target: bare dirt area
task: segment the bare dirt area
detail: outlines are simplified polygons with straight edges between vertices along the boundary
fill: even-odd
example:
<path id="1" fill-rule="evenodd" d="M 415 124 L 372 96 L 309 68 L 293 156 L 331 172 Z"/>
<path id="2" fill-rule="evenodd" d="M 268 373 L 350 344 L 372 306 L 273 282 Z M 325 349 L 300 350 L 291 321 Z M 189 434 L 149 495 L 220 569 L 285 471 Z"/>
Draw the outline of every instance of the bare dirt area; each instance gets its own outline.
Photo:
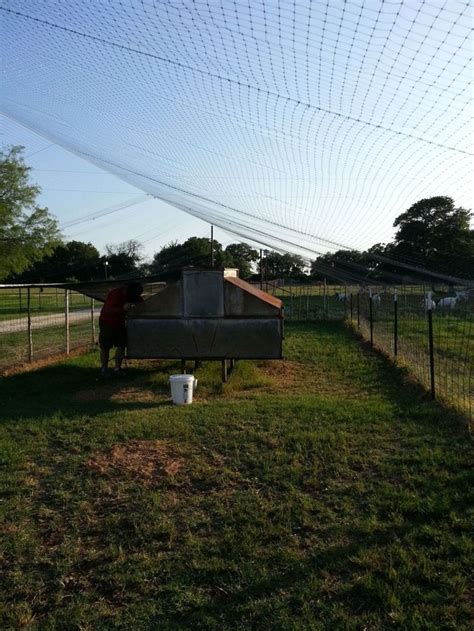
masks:
<path id="1" fill-rule="evenodd" d="M 177 455 L 168 443 L 158 440 L 149 441 L 143 440 L 131 440 L 125 443 L 116 444 L 110 450 L 96 454 L 87 463 L 87 467 L 103 475 L 114 474 L 118 472 L 125 472 L 131 475 L 146 485 L 151 485 L 164 478 L 174 475 L 184 467 L 184 459 Z"/>
<path id="2" fill-rule="evenodd" d="M 304 364 L 297 361 L 283 360 L 275 360 L 273 361 L 266 361 L 261 364 L 258 369 L 267 382 L 263 387 L 268 391 L 282 392 L 299 391 L 303 388 L 305 392 L 311 392 L 323 395 L 332 395 L 336 391 L 340 391 L 341 387 L 340 380 L 336 380 L 326 368 L 317 364 L 312 364 L 309 368 L 308 364 Z M 358 390 L 355 384 L 349 382 L 343 387 L 346 394 L 351 393 L 358 394 Z"/>
<path id="3" fill-rule="evenodd" d="M 110 401 L 118 403 L 142 402 L 152 402 L 157 401 L 161 396 L 144 385 L 127 386 L 121 383 L 116 382 L 97 388 L 82 390 L 73 395 L 72 400 L 81 403 L 85 403 L 103 401 Z"/>

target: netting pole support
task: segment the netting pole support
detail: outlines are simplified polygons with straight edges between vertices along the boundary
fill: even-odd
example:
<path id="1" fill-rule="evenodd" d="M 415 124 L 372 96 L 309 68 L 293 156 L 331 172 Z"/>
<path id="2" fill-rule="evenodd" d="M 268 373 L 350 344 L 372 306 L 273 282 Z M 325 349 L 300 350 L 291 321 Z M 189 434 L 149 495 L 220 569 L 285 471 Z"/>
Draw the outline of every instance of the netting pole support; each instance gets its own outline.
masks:
<path id="1" fill-rule="evenodd" d="M 69 309 L 70 293 L 68 289 L 65 289 L 65 329 L 66 345 L 65 351 L 69 356 L 70 350 L 70 316 Z"/>
<path id="2" fill-rule="evenodd" d="M 370 331 L 370 344 L 372 348 L 373 346 L 373 303 L 372 290 L 373 289 L 369 288 L 369 309 Z"/>
<path id="3" fill-rule="evenodd" d="M 31 362 L 33 361 L 33 348 L 32 329 L 31 306 L 31 290 L 29 286 L 27 289 L 27 323 L 28 345 L 28 361 Z"/>
<path id="4" fill-rule="evenodd" d="M 428 319 L 429 348 L 430 374 L 431 396 L 432 399 L 435 400 L 435 378 L 434 355 L 433 325 L 432 312 L 432 305 L 431 292 L 427 293 L 426 303 L 428 307 L 427 311 Z"/>
<path id="5" fill-rule="evenodd" d="M 96 334 L 94 316 L 94 300 L 95 299 L 91 298 L 91 303 L 90 307 L 91 315 L 91 328 L 92 344 L 94 345 L 96 342 Z"/>
<path id="6" fill-rule="evenodd" d="M 396 359 L 398 352 L 398 300 L 397 291 L 395 288 L 394 295 L 394 356 Z"/>

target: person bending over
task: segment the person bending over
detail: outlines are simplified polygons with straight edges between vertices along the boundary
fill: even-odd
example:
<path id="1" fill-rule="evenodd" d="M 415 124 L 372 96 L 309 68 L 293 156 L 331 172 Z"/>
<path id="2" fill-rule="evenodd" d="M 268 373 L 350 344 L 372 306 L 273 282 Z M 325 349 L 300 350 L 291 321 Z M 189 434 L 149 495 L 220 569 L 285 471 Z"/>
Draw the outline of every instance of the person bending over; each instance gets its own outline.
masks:
<path id="1" fill-rule="evenodd" d="M 127 341 L 125 320 L 126 314 L 133 305 L 144 301 L 141 296 L 143 292 L 143 288 L 141 284 L 137 282 L 131 282 L 124 286 L 114 289 L 109 292 L 100 313 L 99 320 L 99 338 L 101 369 L 101 374 L 105 376 L 109 374 L 108 368 L 110 348 L 116 347 L 115 362 L 114 373 L 121 374 L 121 367 L 125 352 Z"/>

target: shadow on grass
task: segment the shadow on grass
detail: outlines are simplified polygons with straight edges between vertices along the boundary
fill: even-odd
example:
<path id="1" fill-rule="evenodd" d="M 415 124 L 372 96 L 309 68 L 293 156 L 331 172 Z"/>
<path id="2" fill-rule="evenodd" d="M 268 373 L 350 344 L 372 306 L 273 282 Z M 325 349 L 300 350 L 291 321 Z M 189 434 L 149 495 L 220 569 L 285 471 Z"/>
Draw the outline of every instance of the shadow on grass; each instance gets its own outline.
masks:
<path id="1" fill-rule="evenodd" d="M 9 421 L 27 418 L 31 421 L 32 415 L 38 420 L 60 413 L 63 418 L 72 418 L 80 414 L 97 414 L 118 411 L 148 409 L 171 404 L 169 400 L 160 400 L 160 397 L 168 396 L 169 389 L 165 380 L 170 371 L 170 366 L 153 368 L 153 372 L 140 368 L 131 368 L 125 377 L 121 378 L 114 376 L 107 378 L 101 376 L 97 367 L 68 362 L 0 379 L 0 397 L 2 404 L 0 411 L 0 421 Z M 157 400 L 129 401 L 115 401 L 111 398 L 122 390 L 133 386 L 150 387 Z M 163 382 L 149 382 L 150 375 L 159 373 L 163 376 Z M 82 395 L 80 401 L 77 395 Z"/>

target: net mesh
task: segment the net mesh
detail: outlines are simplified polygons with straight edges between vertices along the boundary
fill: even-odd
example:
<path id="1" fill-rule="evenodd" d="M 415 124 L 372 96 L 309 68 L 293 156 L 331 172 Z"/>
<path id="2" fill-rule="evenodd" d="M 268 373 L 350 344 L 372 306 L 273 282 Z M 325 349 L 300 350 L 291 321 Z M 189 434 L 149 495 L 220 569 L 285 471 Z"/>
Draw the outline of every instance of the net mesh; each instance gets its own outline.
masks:
<path id="1" fill-rule="evenodd" d="M 459 202 L 469 205 L 470 173 L 469 116 L 471 7 L 464 1 L 313 2 L 309 0 L 164 2 L 159 0 L 35 0 L 5 0 L 1 8 L 4 52 L 3 107 L 6 114 L 154 196 L 244 238 L 308 256 L 343 246 L 360 249 L 389 238 L 394 218 L 417 200 L 436 195 L 449 195 Z"/>

